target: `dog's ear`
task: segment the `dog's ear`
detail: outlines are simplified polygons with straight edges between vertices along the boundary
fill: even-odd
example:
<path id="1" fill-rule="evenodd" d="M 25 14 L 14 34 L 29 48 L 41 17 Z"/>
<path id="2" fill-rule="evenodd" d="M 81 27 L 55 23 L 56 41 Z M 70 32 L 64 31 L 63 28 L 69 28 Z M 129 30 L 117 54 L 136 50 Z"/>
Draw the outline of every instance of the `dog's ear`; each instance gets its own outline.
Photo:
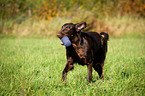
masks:
<path id="1" fill-rule="evenodd" d="M 76 31 L 78 32 L 83 29 L 87 27 L 87 26 L 86 22 L 83 22 L 75 24 Z"/>

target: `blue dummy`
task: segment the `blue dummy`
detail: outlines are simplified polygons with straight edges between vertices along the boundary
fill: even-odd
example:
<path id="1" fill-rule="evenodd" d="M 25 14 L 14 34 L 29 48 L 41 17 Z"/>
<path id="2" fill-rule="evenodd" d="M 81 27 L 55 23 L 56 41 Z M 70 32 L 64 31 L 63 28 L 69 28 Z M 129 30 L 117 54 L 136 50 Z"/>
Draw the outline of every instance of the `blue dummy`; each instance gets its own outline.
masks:
<path id="1" fill-rule="evenodd" d="M 60 39 L 66 47 L 67 47 L 71 46 L 71 42 L 68 37 L 69 36 L 66 36 Z"/>

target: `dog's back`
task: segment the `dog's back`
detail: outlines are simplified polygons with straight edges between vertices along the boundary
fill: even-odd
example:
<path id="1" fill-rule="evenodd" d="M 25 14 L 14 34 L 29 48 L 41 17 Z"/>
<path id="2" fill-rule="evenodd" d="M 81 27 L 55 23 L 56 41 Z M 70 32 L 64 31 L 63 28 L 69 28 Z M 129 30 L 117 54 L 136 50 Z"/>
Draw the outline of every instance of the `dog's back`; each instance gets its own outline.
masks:
<path id="1" fill-rule="evenodd" d="M 92 58 L 94 58 L 96 62 L 103 62 L 106 56 L 107 48 L 107 40 L 109 39 L 109 35 L 107 33 L 103 32 L 100 33 L 100 34 L 96 32 L 82 32 L 81 34 L 86 36 L 92 40 L 89 42 L 89 45 L 93 44 L 92 48 L 93 46 L 93 51 L 94 57 Z"/>

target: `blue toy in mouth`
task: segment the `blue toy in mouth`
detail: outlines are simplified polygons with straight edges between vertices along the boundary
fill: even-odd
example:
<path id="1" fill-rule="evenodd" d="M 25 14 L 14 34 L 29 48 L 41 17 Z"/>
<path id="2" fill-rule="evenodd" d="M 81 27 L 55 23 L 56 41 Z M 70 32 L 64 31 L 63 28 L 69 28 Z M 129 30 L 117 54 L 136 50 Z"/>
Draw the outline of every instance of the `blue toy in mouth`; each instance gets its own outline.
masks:
<path id="1" fill-rule="evenodd" d="M 71 46 L 71 42 L 68 37 L 69 36 L 66 36 L 60 39 L 66 47 L 67 47 Z"/>

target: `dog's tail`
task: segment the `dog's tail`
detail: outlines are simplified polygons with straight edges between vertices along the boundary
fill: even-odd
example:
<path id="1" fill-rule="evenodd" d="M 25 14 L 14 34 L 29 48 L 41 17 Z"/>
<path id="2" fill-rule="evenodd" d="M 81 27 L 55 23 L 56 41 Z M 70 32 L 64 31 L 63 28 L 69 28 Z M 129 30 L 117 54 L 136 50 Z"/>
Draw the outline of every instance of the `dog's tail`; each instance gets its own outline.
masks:
<path id="1" fill-rule="evenodd" d="M 109 40 L 109 36 L 108 33 L 102 32 L 99 34 L 102 36 L 101 41 L 101 47 L 104 48 L 104 49 L 107 53 L 107 41 Z"/>
<path id="2" fill-rule="evenodd" d="M 109 34 L 104 32 L 101 32 L 100 35 L 105 39 L 103 40 L 108 41 L 109 39 Z"/>

